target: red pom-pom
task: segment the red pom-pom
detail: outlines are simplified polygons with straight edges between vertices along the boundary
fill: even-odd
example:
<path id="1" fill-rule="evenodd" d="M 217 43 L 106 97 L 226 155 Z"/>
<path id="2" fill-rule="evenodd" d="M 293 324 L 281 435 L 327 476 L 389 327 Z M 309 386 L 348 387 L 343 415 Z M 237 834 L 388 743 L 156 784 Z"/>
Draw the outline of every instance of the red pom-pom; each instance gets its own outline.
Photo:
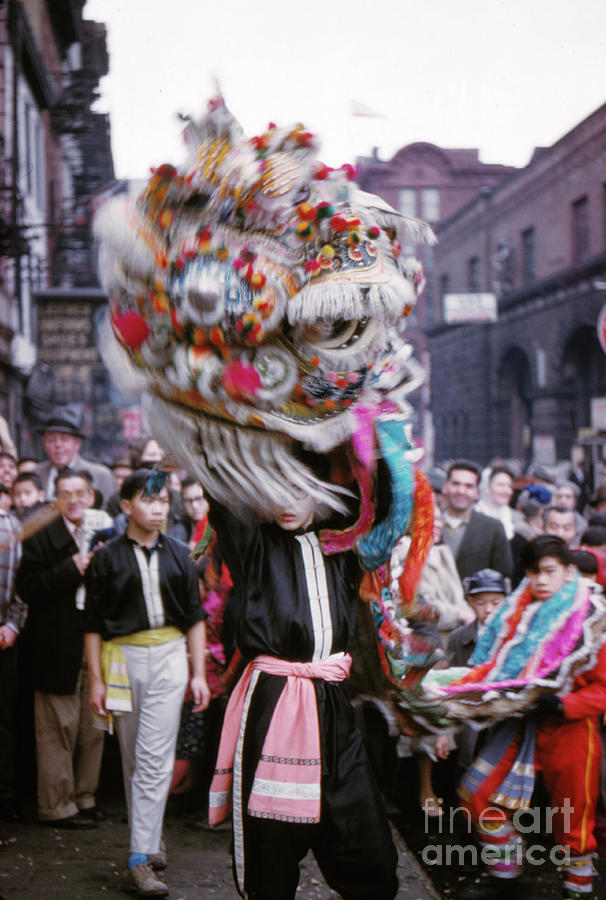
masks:
<path id="1" fill-rule="evenodd" d="M 253 290 L 262 290 L 266 283 L 266 275 L 260 272 L 257 272 L 252 274 L 249 280 Z"/>
<path id="2" fill-rule="evenodd" d="M 320 263 L 315 259 L 311 259 L 306 261 L 305 266 L 305 271 L 312 273 L 318 271 L 320 268 Z"/>
<path id="3" fill-rule="evenodd" d="M 333 169 L 321 162 L 316 162 L 312 169 L 312 177 L 316 180 L 325 180 Z"/>
<path id="4" fill-rule="evenodd" d="M 313 221 L 316 216 L 316 211 L 315 207 L 305 201 L 297 206 L 297 214 L 299 218 L 305 221 Z"/>
<path id="5" fill-rule="evenodd" d="M 380 235 L 380 228 L 376 226 L 371 226 L 367 231 L 367 236 L 371 239 L 377 239 Z"/>
<path id="6" fill-rule="evenodd" d="M 132 310 L 126 312 L 114 314 L 112 318 L 112 324 L 114 329 L 126 345 L 137 350 L 142 345 L 147 338 L 150 332 L 149 326 L 144 318 L 136 312 Z"/>
<path id="7" fill-rule="evenodd" d="M 336 232 L 342 232 L 348 229 L 348 223 L 344 216 L 338 215 L 334 215 L 330 220 L 330 225 L 332 229 Z"/>
<path id="8" fill-rule="evenodd" d="M 341 166 L 341 170 L 345 172 L 348 180 L 353 180 L 357 177 L 358 171 L 358 167 L 346 163 Z"/>
<path id="9" fill-rule="evenodd" d="M 162 164 L 155 170 L 154 174 L 163 178 L 171 179 L 175 177 L 177 173 L 176 169 L 173 165 L 169 164 Z"/>
<path id="10" fill-rule="evenodd" d="M 257 370 L 252 366 L 237 360 L 225 368 L 221 378 L 221 383 L 226 393 L 233 399 L 237 401 L 250 401 L 255 397 L 262 385 L 260 376 Z"/>
<path id="11" fill-rule="evenodd" d="M 311 145 L 313 141 L 314 135 L 310 132 L 301 132 L 297 134 L 297 141 L 303 146 L 307 147 Z"/>

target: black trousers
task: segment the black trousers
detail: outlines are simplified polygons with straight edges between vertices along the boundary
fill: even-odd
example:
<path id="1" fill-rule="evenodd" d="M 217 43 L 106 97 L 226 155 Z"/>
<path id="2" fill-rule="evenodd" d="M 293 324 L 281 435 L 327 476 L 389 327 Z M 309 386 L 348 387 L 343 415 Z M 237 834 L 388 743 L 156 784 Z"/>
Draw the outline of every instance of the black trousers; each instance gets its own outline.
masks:
<path id="1" fill-rule="evenodd" d="M 243 809 L 244 852 L 245 864 L 243 893 L 251 900 L 293 900 L 299 879 L 299 864 L 310 849 L 328 885 L 346 900 L 393 900 L 398 890 L 396 870 L 397 858 L 389 824 L 367 759 L 351 705 L 341 685 L 315 682 L 322 743 L 322 798 L 321 819 L 318 824 L 302 824 L 250 817 Z M 255 690 L 249 712 L 247 730 L 244 748 L 243 797 L 248 799 L 258 757 L 275 698 L 279 695 L 281 679 L 262 675 Z"/>
<path id="2" fill-rule="evenodd" d="M 0 650 L 0 805 L 14 802 L 16 798 L 16 753 L 17 731 L 16 713 L 17 697 L 17 648 L 15 646 Z"/>

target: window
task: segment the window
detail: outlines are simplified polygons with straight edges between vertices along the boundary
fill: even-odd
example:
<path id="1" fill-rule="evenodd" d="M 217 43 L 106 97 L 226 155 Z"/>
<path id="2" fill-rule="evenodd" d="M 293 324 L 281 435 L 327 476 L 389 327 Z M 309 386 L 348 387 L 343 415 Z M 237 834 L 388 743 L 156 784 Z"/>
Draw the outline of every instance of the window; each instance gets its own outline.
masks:
<path id="1" fill-rule="evenodd" d="M 522 257 L 522 281 L 524 285 L 528 285 L 534 281 L 536 276 L 535 261 L 535 229 L 532 227 L 523 231 L 521 235 Z"/>
<path id="2" fill-rule="evenodd" d="M 415 217 L 417 215 L 416 208 L 416 190 L 411 188 L 403 188 L 399 190 L 398 202 L 399 206 L 399 211 L 404 215 Z"/>
<path id="3" fill-rule="evenodd" d="M 480 262 L 478 256 L 468 259 L 468 290 L 473 293 L 480 291 Z"/>
<path id="4" fill-rule="evenodd" d="M 590 254 L 589 225 L 589 208 L 587 196 L 583 196 L 572 204 L 573 256 L 573 262 L 577 264 L 587 260 Z"/>
<path id="5" fill-rule="evenodd" d="M 421 198 L 422 208 L 422 218 L 430 222 L 435 222 L 439 220 L 441 216 L 440 201 L 440 193 L 439 189 L 433 188 L 426 188 L 422 190 Z"/>
<path id="6" fill-rule="evenodd" d="M 514 285 L 515 269 L 515 257 L 513 245 L 508 241 L 500 241 L 496 251 L 492 258 L 493 282 L 493 288 L 497 294 L 502 295 L 506 294 L 512 290 Z"/>
<path id="7" fill-rule="evenodd" d="M 26 100 L 23 107 L 24 125 L 24 137 L 23 160 L 26 192 L 33 198 L 40 209 L 44 210 L 46 203 L 44 173 L 44 151 L 42 126 L 38 110 Z"/>
<path id="8" fill-rule="evenodd" d="M 25 156 L 24 163 L 25 169 L 26 189 L 28 194 L 32 194 L 33 176 L 33 159 L 34 143 L 32 133 L 33 124 L 32 119 L 32 110 L 30 104 L 26 102 L 24 106 L 25 142 Z"/>
<path id="9" fill-rule="evenodd" d="M 440 276 L 440 295 L 442 299 L 447 294 L 450 292 L 450 278 L 448 274 L 444 274 Z"/>

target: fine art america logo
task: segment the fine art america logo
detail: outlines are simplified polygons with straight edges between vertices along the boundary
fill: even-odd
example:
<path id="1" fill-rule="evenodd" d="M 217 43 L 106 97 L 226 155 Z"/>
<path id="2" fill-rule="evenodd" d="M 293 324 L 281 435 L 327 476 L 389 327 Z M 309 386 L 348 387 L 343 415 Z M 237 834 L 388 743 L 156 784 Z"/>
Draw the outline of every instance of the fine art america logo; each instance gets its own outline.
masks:
<path id="1" fill-rule="evenodd" d="M 461 835 L 465 833 L 471 836 L 474 831 L 481 840 L 482 832 L 487 833 L 496 825 L 510 821 L 516 833 L 511 835 L 511 841 L 504 845 L 465 843 L 428 843 L 422 848 L 421 857 L 426 866 L 445 865 L 460 865 L 477 866 L 481 863 L 490 867 L 498 860 L 520 868 L 524 863 L 534 866 L 544 865 L 548 859 L 556 866 L 568 866 L 570 862 L 570 847 L 565 844 L 554 844 L 548 847 L 541 843 L 531 843 L 530 835 L 552 834 L 554 817 L 558 818 L 558 834 L 570 834 L 570 818 L 574 810 L 569 798 L 565 798 L 562 807 L 533 807 L 515 810 L 510 819 L 504 809 L 497 807 L 486 807 L 480 815 L 474 830 L 470 811 L 464 807 L 450 808 L 447 815 L 445 809 L 440 816 L 430 815 L 430 810 L 436 810 L 431 802 L 424 804 L 425 834 L 437 830 L 440 835 Z"/>

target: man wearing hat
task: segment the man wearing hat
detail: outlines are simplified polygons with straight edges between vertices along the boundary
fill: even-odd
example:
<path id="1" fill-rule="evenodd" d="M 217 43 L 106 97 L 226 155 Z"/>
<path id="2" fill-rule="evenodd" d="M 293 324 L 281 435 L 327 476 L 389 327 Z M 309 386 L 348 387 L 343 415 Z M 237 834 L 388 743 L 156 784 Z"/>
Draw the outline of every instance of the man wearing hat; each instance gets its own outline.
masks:
<path id="1" fill-rule="evenodd" d="M 66 467 L 79 471 L 86 470 L 91 473 L 93 489 L 98 490 L 103 499 L 103 508 L 116 489 L 116 483 L 111 471 L 105 466 L 87 459 L 78 454 L 84 435 L 81 430 L 81 413 L 75 405 L 70 404 L 56 408 L 39 431 L 43 434 L 42 441 L 48 460 L 37 465 L 36 472 L 40 475 L 47 500 L 55 497 L 55 479 L 59 470 Z"/>

